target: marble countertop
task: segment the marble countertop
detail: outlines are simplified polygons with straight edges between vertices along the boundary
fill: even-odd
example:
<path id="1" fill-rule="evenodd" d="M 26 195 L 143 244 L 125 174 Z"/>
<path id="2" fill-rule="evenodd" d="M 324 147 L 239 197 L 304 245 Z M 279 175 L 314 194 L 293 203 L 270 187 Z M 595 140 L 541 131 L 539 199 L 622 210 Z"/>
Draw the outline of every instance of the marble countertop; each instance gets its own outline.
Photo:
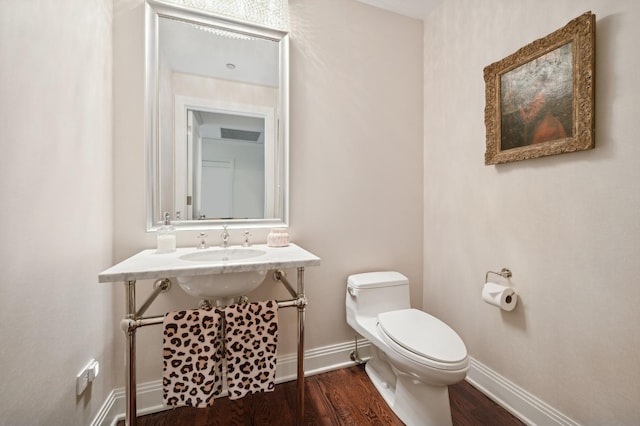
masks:
<path id="1" fill-rule="evenodd" d="M 181 257 L 194 253 L 201 253 L 228 250 L 243 250 L 242 246 L 229 246 L 228 248 L 214 247 L 206 249 L 186 248 L 178 248 L 174 253 L 158 254 L 155 249 L 144 250 L 100 273 L 98 277 L 100 283 L 113 282 L 121 282 L 135 280 L 173 278 L 181 276 L 194 276 L 263 270 L 283 269 L 316 266 L 320 264 L 320 258 L 295 244 L 290 244 L 285 247 L 270 247 L 265 244 L 254 244 L 247 249 L 265 251 L 262 255 L 248 258 L 211 261 L 193 261 L 181 259 Z"/>

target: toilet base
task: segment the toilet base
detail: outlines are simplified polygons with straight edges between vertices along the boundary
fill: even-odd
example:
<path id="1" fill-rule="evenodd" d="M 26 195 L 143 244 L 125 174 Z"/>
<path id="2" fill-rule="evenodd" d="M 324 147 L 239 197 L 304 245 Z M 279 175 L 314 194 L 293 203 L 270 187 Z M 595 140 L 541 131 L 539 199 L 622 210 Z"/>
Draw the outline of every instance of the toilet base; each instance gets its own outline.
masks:
<path id="1" fill-rule="evenodd" d="M 447 386 L 434 386 L 425 384 L 406 374 L 392 371 L 389 364 L 379 359 L 372 358 L 365 366 L 365 370 L 374 385 L 385 401 L 397 416 L 408 426 L 418 425 L 425 426 L 452 426 L 450 404 Z"/>

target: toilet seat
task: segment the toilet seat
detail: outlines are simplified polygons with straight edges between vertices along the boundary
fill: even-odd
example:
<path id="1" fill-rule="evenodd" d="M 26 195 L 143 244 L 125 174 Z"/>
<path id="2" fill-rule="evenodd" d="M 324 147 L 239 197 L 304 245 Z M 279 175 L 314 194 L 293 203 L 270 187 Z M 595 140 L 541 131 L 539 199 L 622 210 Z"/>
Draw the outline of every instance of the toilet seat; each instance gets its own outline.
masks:
<path id="1" fill-rule="evenodd" d="M 378 329 L 382 338 L 393 350 L 418 363 L 441 370 L 458 370 L 467 368 L 468 362 L 467 350 L 462 340 L 453 329 L 440 320 L 422 311 L 415 309 L 403 309 L 378 314 Z"/>

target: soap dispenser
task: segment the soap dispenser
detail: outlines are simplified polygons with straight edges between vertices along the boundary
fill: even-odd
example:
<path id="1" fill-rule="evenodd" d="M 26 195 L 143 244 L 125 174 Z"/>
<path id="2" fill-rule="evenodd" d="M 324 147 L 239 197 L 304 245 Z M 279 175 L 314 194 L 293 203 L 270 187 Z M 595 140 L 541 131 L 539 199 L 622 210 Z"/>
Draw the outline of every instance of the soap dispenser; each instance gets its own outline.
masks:
<path id="1" fill-rule="evenodd" d="M 157 230 L 157 253 L 170 253 L 176 251 L 176 232 L 175 227 L 171 225 L 169 212 L 165 212 L 163 225 L 159 226 Z"/>

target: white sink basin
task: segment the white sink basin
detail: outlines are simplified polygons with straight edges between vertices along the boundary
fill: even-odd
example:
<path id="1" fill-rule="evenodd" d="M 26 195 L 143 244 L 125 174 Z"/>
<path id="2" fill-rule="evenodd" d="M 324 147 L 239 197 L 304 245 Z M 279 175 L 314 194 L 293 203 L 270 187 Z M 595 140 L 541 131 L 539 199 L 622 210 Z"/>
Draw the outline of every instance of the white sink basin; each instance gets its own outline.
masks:
<path id="1" fill-rule="evenodd" d="M 199 275 L 185 275 L 176 277 L 177 282 L 182 289 L 189 294 L 196 297 L 209 300 L 214 300 L 219 304 L 231 303 L 233 298 L 247 294 L 261 285 L 265 278 L 268 269 L 262 268 L 226 273 Z M 236 247 L 238 248 L 214 248 L 192 252 L 178 257 L 182 260 L 192 262 L 205 263 L 211 265 L 235 265 L 244 264 L 246 260 L 265 255 L 265 251 L 257 249 Z"/>
<path id="2" fill-rule="evenodd" d="M 185 292 L 191 295 L 202 299 L 219 301 L 225 299 L 224 304 L 230 303 L 226 299 L 232 299 L 239 296 L 246 295 L 261 285 L 265 278 L 267 270 L 257 271 L 238 272 L 223 274 L 195 276 L 185 276 L 175 277 L 179 285 Z"/>
<path id="3" fill-rule="evenodd" d="M 189 253 L 179 257 L 179 259 L 184 260 L 198 262 L 225 261 L 247 259 L 263 255 L 267 253 L 262 250 L 247 248 L 230 248 L 224 249 L 205 250 Z"/>

